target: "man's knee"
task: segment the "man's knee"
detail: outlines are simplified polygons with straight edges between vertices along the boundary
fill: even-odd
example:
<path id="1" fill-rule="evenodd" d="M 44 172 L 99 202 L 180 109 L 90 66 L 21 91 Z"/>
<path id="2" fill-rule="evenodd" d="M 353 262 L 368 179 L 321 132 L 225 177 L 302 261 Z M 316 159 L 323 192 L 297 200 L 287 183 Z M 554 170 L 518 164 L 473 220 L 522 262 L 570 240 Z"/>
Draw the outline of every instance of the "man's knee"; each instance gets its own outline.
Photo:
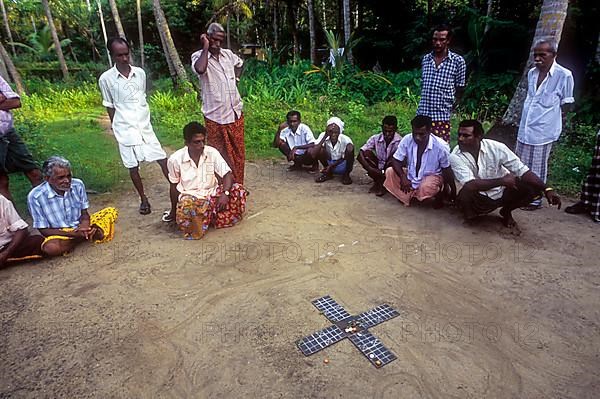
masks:
<path id="1" fill-rule="evenodd" d="M 347 144 L 345 151 L 345 154 L 350 157 L 354 158 L 354 148 L 353 144 Z"/>

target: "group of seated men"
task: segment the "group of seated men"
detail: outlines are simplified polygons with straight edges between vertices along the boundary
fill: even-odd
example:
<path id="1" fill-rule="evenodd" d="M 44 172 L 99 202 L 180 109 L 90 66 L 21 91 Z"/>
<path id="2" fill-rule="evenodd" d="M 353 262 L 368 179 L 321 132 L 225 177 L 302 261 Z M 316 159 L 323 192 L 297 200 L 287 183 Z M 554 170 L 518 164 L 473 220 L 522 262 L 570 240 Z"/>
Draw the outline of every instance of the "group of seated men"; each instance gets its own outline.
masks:
<path id="1" fill-rule="evenodd" d="M 360 150 L 357 158 L 374 182 L 370 191 L 379 196 L 389 192 L 407 207 L 414 201 L 431 202 L 434 207 L 441 207 L 445 201 L 455 202 L 462 211 L 466 222 L 499 208 L 504 226 L 517 228 L 511 212 L 546 194 L 549 204 L 561 206 L 560 197 L 538 177 L 528 169 L 506 145 L 483 137 L 483 126 L 477 120 L 464 120 L 459 124 L 457 145 L 451 153 L 447 142 L 432 134 L 432 122 L 429 117 L 420 115 L 411 120 L 412 133 L 402 138 L 397 131 L 397 119 L 389 115 L 383 119 L 381 132 L 372 136 Z M 118 213 L 114 207 L 108 207 L 92 214 L 88 213 L 89 203 L 83 181 L 73 178 L 69 161 L 55 155 L 43 163 L 44 182 L 31 190 L 27 198 L 34 229 L 39 229 L 40 235 L 29 234 L 27 223 L 19 216 L 11 201 L 0 195 L 0 267 L 11 261 L 61 255 L 69 252 L 79 243 L 89 241 L 100 243 L 112 240 Z M 208 145 L 206 127 L 192 121 L 182 130 L 185 146 L 170 156 L 167 165 L 170 184 L 171 215 L 175 215 L 178 227 L 188 239 L 201 239 L 210 226 L 218 228 L 233 226 L 241 220 L 245 211 L 247 190 L 233 181 L 231 168 L 216 149 Z M 343 184 L 350 184 L 355 154 L 353 141 L 344 134 L 344 122 L 335 116 L 328 120 L 325 131 L 316 139 L 308 126 L 302 123 L 300 112 L 292 111 L 287 114 L 287 122 L 280 125 L 273 142 L 297 169 L 309 166 L 309 172 L 319 172 L 319 162 L 323 166 L 316 181 L 320 183 L 341 174 Z M 457 195 L 456 181 L 462 186 Z"/>
<path id="2" fill-rule="evenodd" d="M 478 120 L 464 120 L 458 126 L 458 145 L 451 151 L 447 142 L 432 133 L 432 119 L 420 114 L 411 120 L 412 133 L 402 137 L 397 131 L 397 119 L 393 116 L 386 116 L 382 122 L 381 132 L 370 137 L 364 146 L 360 148 L 357 159 L 374 182 L 369 192 L 381 196 L 389 192 L 407 207 L 414 201 L 429 202 L 436 208 L 442 207 L 444 202 L 455 203 L 462 211 L 465 219 L 468 223 L 499 208 L 504 225 L 518 232 L 518 227 L 512 215 L 513 210 L 526 206 L 532 201 L 545 195 L 549 203 L 561 207 L 560 197 L 536 175 L 504 144 L 494 140 L 484 138 L 484 129 Z M 310 164 L 309 172 L 317 173 L 319 161 L 323 167 L 316 181 L 320 183 L 330 179 L 335 174 L 342 175 L 342 184 L 352 184 L 350 174 L 353 168 L 354 148 L 351 138 L 343 134 L 344 124 L 338 117 L 329 118 L 325 130 L 316 140 L 309 126 L 301 122 L 301 114 L 297 111 L 290 111 L 276 133 L 273 143 L 293 164 L 290 169 L 298 169 Z M 456 181 L 462 187 L 457 195 Z"/>
<path id="3" fill-rule="evenodd" d="M 0 194 L 0 267 L 12 262 L 60 255 L 70 252 L 77 244 L 87 241 L 102 243 L 113 239 L 118 212 L 114 207 L 108 207 L 92 214 L 88 213 L 89 203 L 85 186 L 82 180 L 72 177 L 70 161 L 56 155 L 44 162 L 43 169 L 44 182 L 32 189 L 27 197 L 28 207 L 33 220 L 33 226 L 40 234 L 29 233 L 27 223 L 20 217 L 11 201 Z M 244 214 L 247 192 L 240 184 L 234 183 L 231 169 L 216 148 L 205 145 L 207 138 L 206 128 L 195 121 L 185 126 L 183 134 L 185 146 L 171 155 L 167 163 L 170 185 L 171 215 L 176 215 L 176 224 L 187 239 L 201 239 L 211 225 L 217 228 L 229 227 L 239 222 Z"/>

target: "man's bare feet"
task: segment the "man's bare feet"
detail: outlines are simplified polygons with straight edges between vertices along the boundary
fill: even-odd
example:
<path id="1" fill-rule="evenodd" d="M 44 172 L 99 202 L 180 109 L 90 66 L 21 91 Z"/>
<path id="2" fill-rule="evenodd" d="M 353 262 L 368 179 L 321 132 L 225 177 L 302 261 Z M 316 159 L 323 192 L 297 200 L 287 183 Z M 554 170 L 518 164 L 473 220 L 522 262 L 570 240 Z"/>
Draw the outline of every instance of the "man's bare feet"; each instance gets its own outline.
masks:
<path id="1" fill-rule="evenodd" d="M 381 185 L 376 193 L 376 196 L 380 197 L 385 195 L 387 193 L 387 189 Z"/>
<path id="2" fill-rule="evenodd" d="M 501 209 L 499 213 L 502 217 L 502 222 L 505 227 L 509 229 L 511 234 L 517 235 L 521 235 L 521 231 L 517 223 L 512 216 L 511 212 L 504 209 Z"/>
<path id="3" fill-rule="evenodd" d="M 368 192 L 371 193 L 378 193 L 380 191 L 380 187 L 379 184 L 375 183 L 373 183 L 373 184 L 370 188 Z"/>

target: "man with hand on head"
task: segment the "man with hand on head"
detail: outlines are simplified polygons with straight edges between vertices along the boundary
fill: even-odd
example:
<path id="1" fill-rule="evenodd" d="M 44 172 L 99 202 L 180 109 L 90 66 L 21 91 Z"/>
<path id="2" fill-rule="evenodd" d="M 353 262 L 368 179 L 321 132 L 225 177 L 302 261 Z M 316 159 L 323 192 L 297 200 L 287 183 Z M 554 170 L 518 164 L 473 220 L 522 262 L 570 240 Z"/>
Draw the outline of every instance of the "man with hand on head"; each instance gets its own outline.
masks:
<path id="1" fill-rule="evenodd" d="M 202 48 L 191 55 L 192 68 L 198 76 L 201 84 L 202 102 L 202 111 L 211 146 L 217 149 L 231 168 L 234 181 L 240 184 L 244 183 L 245 154 L 244 131 L 244 116 L 242 110 L 242 101 L 237 86 L 237 82 L 242 71 L 243 61 L 230 50 L 221 48 L 221 44 L 225 39 L 225 31 L 222 25 L 215 23 L 210 23 L 206 33 L 200 36 Z"/>

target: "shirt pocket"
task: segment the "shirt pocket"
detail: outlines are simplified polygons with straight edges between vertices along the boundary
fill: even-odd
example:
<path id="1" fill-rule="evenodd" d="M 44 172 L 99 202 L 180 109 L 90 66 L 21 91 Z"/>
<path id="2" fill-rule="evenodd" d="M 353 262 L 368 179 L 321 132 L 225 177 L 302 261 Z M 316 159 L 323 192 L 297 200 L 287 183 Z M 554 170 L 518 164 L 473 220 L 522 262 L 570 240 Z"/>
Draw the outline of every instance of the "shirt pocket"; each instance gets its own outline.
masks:
<path id="1" fill-rule="evenodd" d="M 552 91 L 552 92 L 540 95 L 539 102 L 540 105 L 545 108 L 552 108 L 560 105 L 560 98 L 557 92 L 556 91 Z"/>

